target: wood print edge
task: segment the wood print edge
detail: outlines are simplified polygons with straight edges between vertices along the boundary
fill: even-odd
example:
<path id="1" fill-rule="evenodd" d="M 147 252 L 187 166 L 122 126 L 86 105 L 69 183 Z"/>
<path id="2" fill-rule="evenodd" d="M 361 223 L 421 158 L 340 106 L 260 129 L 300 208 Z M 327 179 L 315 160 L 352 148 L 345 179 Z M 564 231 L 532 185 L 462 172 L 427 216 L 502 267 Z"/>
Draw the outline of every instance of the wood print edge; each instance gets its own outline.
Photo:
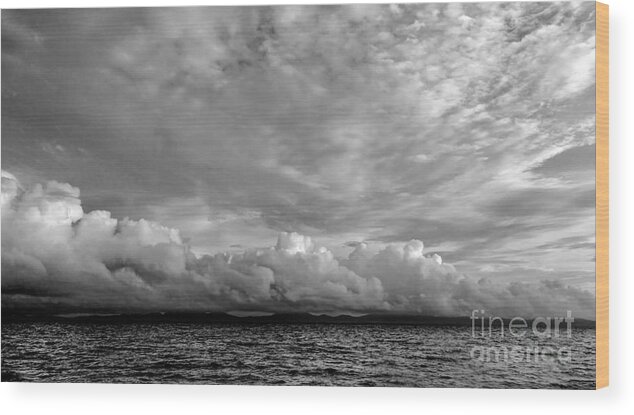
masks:
<path id="1" fill-rule="evenodd" d="M 607 4 L 596 2 L 596 153 L 596 319 L 596 389 L 608 386 L 609 382 L 609 8 Z"/>

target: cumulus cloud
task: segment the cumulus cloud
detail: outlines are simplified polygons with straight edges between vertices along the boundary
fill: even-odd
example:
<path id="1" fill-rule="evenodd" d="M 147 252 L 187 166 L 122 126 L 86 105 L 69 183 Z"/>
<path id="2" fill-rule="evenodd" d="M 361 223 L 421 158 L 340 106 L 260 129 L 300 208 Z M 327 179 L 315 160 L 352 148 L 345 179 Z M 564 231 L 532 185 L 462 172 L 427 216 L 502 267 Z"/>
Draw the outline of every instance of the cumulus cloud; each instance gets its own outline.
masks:
<path id="1" fill-rule="evenodd" d="M 594 298 L 590 293 L 548 281 L 537 284 L 518 283 L 500 286 L 485 279 L 476 280 L 461 273 L 451 264 L 444 263 L 438 254 L 426 255 L 422 241 L 414 240 L 373 251 L 364 243 L 358 244 L 346 259 L 336 258 L 331 251 L 314 243 L 310 237 L 294 233 L 280 233 L 275 247 L 197 256 L 184 241 L 179 231 L 148 220 L 115 219 L 106 211 L 83 212 L 78 188 L 54 181 L 24 189 L 13 174 L 2 172 L 2 307 L 9 310 L 90 311 L 105 310 L 119 312 L 150 311 L 222 311 L 239 310 L 255 312 L 384 312 L 433 315 L 468 315 L 472 309 L 484 309 L 507 315 L 558 314 L 568 309 L 585 316 L 593 316 Z"/>
<path id="2" fill-rule="evenodd" d="M 593 316 L 594 296 L 590 293 L 552 281 L 539 281 L 535 283 L 523 283 L 497 284 L 486 278 L 474 279 L 459 272 L 453 265 L 444 263 L 438 254 L 423 255 L 424 244 L 420 241 L 414 240 L 402 245 L 391 245 L 376 253 L 370 252 L 365 244 L 359 245 L 343 263 L 350 269 L 367 278 L 378 278 L 383 285 L 386 299 L 392 310 L 430 315 L 464 315 L 475 309 L 481 308 L 500 315 L 532 315 L 560 313 L 564 310 L 574 310 L 587 316 Z"/>
<path id="3" fill-rule="evenodd" d="M 329 250 L 316 247 L 309 237 L 296 234 L 281 233 L 274 248 L 247 250 L 239 254 L 224 253 L 197 257 L 183 241 L 178 231 L 147 220 L 114 219 L 108 211 L 83 212 L 77 188 L 53 181 L 21 192 L 14 177 L 7 173 L 2 175 L 2 282 L 3 308 L 31 308 L 46 307 L 130 310 L 225 310 L 240 308 L 280 311 L 387 309 L 380 281 L 375 278 L 364 278 L 341 266 Z"/>

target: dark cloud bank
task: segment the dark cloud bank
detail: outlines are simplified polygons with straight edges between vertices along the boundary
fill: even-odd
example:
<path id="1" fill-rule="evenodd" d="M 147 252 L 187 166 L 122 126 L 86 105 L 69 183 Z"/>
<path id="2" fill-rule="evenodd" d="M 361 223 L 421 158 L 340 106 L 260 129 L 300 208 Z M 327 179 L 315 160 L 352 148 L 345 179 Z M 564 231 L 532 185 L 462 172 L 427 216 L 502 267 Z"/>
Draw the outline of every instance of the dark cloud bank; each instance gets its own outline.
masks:
<path id="1" fill-rule="evenodd" d="M 570 309 L 578 316 L 592 317 L 594 313 L 594 297 L 592 293 L 554 282 L 494 284 L 486 279 L 477 279 L 464 275 L 437 255 L 426 255 L 421 240 L 391 245 L 373 252 L 364 244 L 357 245 L 347 258 L 336 258 L 330 250 L 316 245 L 310 237 L 292 233 L 280 233 L 275 247 L 199 256 L 193 253 L 176 230 L 148 220 L 114 219 L 108 211 L 83 212 L 78 189 L 69 184 L 52 181 L 25 189 L 11 173 L 2 173 L 2 308 L 10 311 L 31 310 L 57 312 L 71 310 L 125 312 L 160 311 L 213 311 L 252 310 L 274 312 L 383 312 L 449 316 L 469 314 L 474 308 L 505 316 L 559 315 Z"/>

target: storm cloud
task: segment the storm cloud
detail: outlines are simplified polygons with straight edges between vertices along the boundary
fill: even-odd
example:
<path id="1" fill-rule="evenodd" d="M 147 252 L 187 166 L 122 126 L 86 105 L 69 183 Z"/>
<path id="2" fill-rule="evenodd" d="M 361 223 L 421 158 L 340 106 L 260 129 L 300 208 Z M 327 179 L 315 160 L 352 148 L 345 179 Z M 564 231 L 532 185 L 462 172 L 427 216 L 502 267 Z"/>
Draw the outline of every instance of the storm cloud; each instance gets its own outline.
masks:
<path id="1" fill-rule="evenodd" d="M 241 252 L 196 256 L 182 240 L 179 231 L 148 220 L 114 219 L 108 211 L 83 212 L 78 189 L 68 184 L 53 181 L 24 190 L 14 175 L 3 171 L 2 181 L 2 308 L 15 311 L 106 311 L 110 312 L 171 311 L 348 312 L 393 312 L 430 315 L 465 315 L 474 309 L 485 309 L 506 315 L 562 314 L 566 309 L 587 316 L 593 313 L 593 295 L 555 282 L 544 281 L 537 284 L 515 284 L 499 287 L 486 280 L 476 280 L 459 273 L 454 266 L 444 263 L 438 254 L 425 255 L 423 243 L 417 240 L 372 252 L 362 243 L 345 259 L 336 258 L 328 249 L 316 245 L 309 237 L 294 233 L 281 233 L 274 248 L 250 249 Z"/>

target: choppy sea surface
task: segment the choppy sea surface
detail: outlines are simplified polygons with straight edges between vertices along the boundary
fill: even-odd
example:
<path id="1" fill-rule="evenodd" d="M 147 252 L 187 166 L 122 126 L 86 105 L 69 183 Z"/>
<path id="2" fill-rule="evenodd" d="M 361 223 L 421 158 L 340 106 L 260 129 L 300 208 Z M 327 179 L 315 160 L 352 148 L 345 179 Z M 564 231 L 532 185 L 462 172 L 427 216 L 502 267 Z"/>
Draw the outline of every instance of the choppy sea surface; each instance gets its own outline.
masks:
<path id="1" fill-rule="evenodd" d="M 595 384 L 595 329 L 574 329 L 571 336 L 540 338 L 533 335 L 519 338 L 494 332 L 492 336 L 474 336 L 470 327 L 436 327 L 412 325 L 282 324 L 131 323 L 127 324 L 42 322 L 38 323 L 7 323 L 2 325 L 2 381 L 48 382 L 153 383 L 356 386 L 593 389 Z"/>

